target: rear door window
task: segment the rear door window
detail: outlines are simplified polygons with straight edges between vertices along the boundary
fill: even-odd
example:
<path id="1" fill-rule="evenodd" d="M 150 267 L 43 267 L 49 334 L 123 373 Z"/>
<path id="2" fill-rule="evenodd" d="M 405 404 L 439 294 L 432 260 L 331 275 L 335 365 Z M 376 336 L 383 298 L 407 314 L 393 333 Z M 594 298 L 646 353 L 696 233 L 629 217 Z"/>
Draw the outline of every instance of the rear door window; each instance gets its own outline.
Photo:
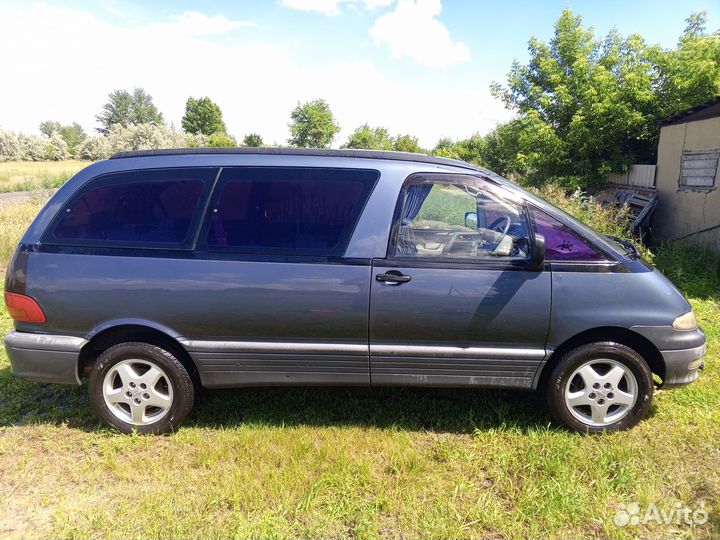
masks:
<path id="1" fill-rule="evenodd" d="M 338 256 L 343 254 L 363 208 L 379 175 L 378 171 L 349 169 L 297 168 L 224 168 L 212 203 L 205 237 L 208 249 L 229 250 L 250 253 L 300 255 Z"/>
<path id="2" fill-rule="evenodd" d="M 206 197 L 217 172 L 216 168 L 143 170 L 105 175 L 90 183 L 81 194 L 70 202 L 52 228 L 49 241 L 57 243 L 146 247 L 179 247 L 190 243 L 191 232 L 198 223 L 202 198 Z"/>

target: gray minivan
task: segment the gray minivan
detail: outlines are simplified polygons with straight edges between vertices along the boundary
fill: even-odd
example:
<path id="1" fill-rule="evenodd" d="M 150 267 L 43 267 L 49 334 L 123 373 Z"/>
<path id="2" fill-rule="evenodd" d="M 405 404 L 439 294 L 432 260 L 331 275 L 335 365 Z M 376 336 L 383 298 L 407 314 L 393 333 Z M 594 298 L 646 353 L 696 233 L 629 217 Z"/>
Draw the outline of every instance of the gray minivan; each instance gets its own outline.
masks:
<path id="1" fill-rule="evenodd" d="M 191 410 L 199 388 L 277 385 L 344 385 L 512 388 L 543 391 L 554 420 L 580 432 L 616 431 L 634 426 L 649 412 L 655 383 L 670 387 L 696 380 L 707 344 L 691 308 L 680 292 L 627 243 L 603 236 L 552 205 L 491 172 L 460 161 L 414 154 L 373 151 L 239 148 L 126 152 L 81 170 L 54 195 L 23 236 L 7 272 L 5 299 L 16 328 L 4 340 L 14 374 L 31 380 L 79 385 L 86 376 L 93 406 L 101 420 L 123 432 L 161 433 L 176 429 Z"/>

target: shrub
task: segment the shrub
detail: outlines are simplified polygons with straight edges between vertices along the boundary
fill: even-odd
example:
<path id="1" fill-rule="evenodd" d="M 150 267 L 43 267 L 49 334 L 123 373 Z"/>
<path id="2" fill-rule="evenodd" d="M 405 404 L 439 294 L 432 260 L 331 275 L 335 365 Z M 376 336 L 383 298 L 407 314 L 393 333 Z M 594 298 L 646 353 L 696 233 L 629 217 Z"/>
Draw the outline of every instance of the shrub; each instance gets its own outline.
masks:
<path id="1" fill-rule="evenodd" d="M 0 129 L 0 161 L 8 161 L 21 159 L 22 151 L 20 141 L 17 135 L 10 131 Z"/>
<path id="2" fill-rule="evenodd" d="M 69 159 L 70 155 L 69 148 L 67 143 L 59 132 L 55 132 L 50 137 L 46 137 L 45 145 L 44 160 L 51 161 L 60 161 Z"/>
<path id="3" fill-rule="evenodd" d="M 221 148 L 230 147 L 236 147 L 237 143 L 235 139 L 231 136 L 225 133 L 217 132 L 209 136 L 206 146 L 211 147 L 217 147 Z"/>
<path id="4" fill-rule="evenodd" d="M 631 223 L 630 208 L 626 205 L 620 207 L 604 205 L 597 200 L 578 189 L 573 192 L 569 193 L 561 186 L 557 184 L 547 184 L 539 188 L 530 187 L 529 190 L 555 205 L 596 230 L 602 234 L 619 237 L 633 242 L 643 257 L 652 261 L 653 253 L 643 245 L 639 239 L 632 236 L 629 231 Z"/>
<path id="5" fill-rule="evenodd" d="M 112 153 L 107 137 L 101 136 L 93 136 L 85 139 L 78 147 L 76 151 L 76 157 L 79 159 L 95 161 L 108 158 Z"/>
<path id="6" fill-rule="evenodd" d="M 42 161 L 45 159 L 47 142 L 49 138 L 42 136 L 26 135 L 20 134 L 19 137 L 21 149 L 21 159 L 29 161 Z"/>

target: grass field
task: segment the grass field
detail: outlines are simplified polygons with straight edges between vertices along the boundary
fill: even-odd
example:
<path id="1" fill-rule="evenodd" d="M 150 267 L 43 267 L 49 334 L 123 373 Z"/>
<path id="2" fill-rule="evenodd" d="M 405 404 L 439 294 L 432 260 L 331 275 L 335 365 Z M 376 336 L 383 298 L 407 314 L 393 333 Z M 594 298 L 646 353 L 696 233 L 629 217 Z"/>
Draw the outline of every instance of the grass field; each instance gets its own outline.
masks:
<path id="1" fill-rule="evenodd" d="M 709 338 L 708 366 L 699 382 L 683 389 L 658 392 L 649 418 L 630 432 L 592 437 L 576 435 L 552 426 L 544 407 L 535 394 L 507 391 L 391 389 L 260 389 L 206 392 L 182 430 L 167 437 L 122 436 L 99 426 L 89 406 L 86 389 L 33 383 L 13 378 L 5 353 L 0 353 L 0 538 L 271 538 L 304 537 L 403 538 L 527 537 L 600 538 L 718 538 L 720 533 L 720 260 L 706 253 L 677 248 L 660 250 L 654 260 L 688 295 Z M 710 520 L 700 527 L 682 523 L 617 526 L 613 519 L 618 511 L 636 502 L 643 513 L 654 504 L 665 513 L 680 507 L 705 508 Z M 3 267 L 14 243 L 40 204 L 32 202 L 0 210 L 0 256 Z M 0 335 L 13 326 L 4 310 L 0 312 Z"/>
<path id="2" fill-rule="evenodd" d="M 0 162 L 0 193 L 18 191 L 30 191 L 40 189 L 50 189 L 59 187 L 78 171 L 91 163 L 87 161 L 71 161 L 58 161 L 38 162 L 20 161 Z"/>

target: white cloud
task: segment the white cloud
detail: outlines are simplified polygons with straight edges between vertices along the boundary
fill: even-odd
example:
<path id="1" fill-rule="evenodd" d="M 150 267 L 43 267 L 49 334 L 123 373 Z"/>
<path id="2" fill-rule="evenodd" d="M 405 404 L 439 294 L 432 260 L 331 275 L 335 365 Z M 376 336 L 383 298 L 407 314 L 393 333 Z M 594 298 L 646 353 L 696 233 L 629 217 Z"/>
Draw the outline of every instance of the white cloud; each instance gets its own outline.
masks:
<path id="1" fill-rule="evenodd" d="M 453 42 L 446 26 L 436 19 L 442 9 L 441 0 L 399 0 L 394 11 L 380 16 L 370 30 L 370 35 L 379 43 L 387 44 L 395 58 L 410 58 L 430 67 L 441 67 L 469 60 L 471 51 L 461 42 Z"/>
<path id="2" fill-rule="evenodd" d="M 203 35 L 216 35 L 225 33 L 244 28 L 257 26 L 253 22 L 241 20 L 230 20 L 223 15 L 210 16 L 196 11 L 189 11 L 177 16 L 171 16 L 171 28 L 181 33 L 200 36 Z"/>
<path id="3" fill-rule="evenodd" d="M 340 14 L 340 9 L 341 5 L 346 5 L 353 8 L 357 8 L 360 5 L 369 10 L 374 10 L 380 7 L 385 7 L 392 4 L 395 0 L 282 0 L 282 5 L 289 8 L 301 11 L 308 11 L 321 13 L 330 16 L 335 16 Z"/>
<path id="4" fill-rule="evenodd" d="M 485 85 L 455 82 L 452 86 L 434 76 L 421 84 L 380 72 L 371 62 L 326 62 L 321 58 L 309 58 L 299 50 L 263 41 L 262 33 L 237 26 L 238 21 L 219 20 L 197 28 L 188 28 L 186 14 L 165 22 L 128 25 L 126 21 L 105 20 L 81 10 L 33 4 L 14 7 L 0 5 L 0 49 L 9 53 L 0 55 L 0 71 L 3 75 L 0 104 L 0 127 L 17 131 L 36 132 L 41 121 L 52 119 L 64 123 L 79 122 L 88 132 L 96 128 L 95 118 L 111 90 L 145 87 L 168 121 L 179 127 L 187 96 L 208 96 L 221 106 L 229 131 L 239 138 L 250 132 L 260 133 L 268 143 L 286 144 L 290 111 L 302 100 L 326 98 L 343 129 L 335 143 L 338 147 L 356 127 L 365 122 L 386 127 L 393 133 L 408 133 L 418 136 L 422 144 L 431 148 L 440 136 L 463 137 L 488 130 L 497 121 L 509 118 L 501 104 L 490 96 Z M 205 37 L 225 30 L 246 33 L 242 42 L 227 37 L 220 40 Z M 212 21 L 216 18 L 199 14 L 199 21 Z"/>

